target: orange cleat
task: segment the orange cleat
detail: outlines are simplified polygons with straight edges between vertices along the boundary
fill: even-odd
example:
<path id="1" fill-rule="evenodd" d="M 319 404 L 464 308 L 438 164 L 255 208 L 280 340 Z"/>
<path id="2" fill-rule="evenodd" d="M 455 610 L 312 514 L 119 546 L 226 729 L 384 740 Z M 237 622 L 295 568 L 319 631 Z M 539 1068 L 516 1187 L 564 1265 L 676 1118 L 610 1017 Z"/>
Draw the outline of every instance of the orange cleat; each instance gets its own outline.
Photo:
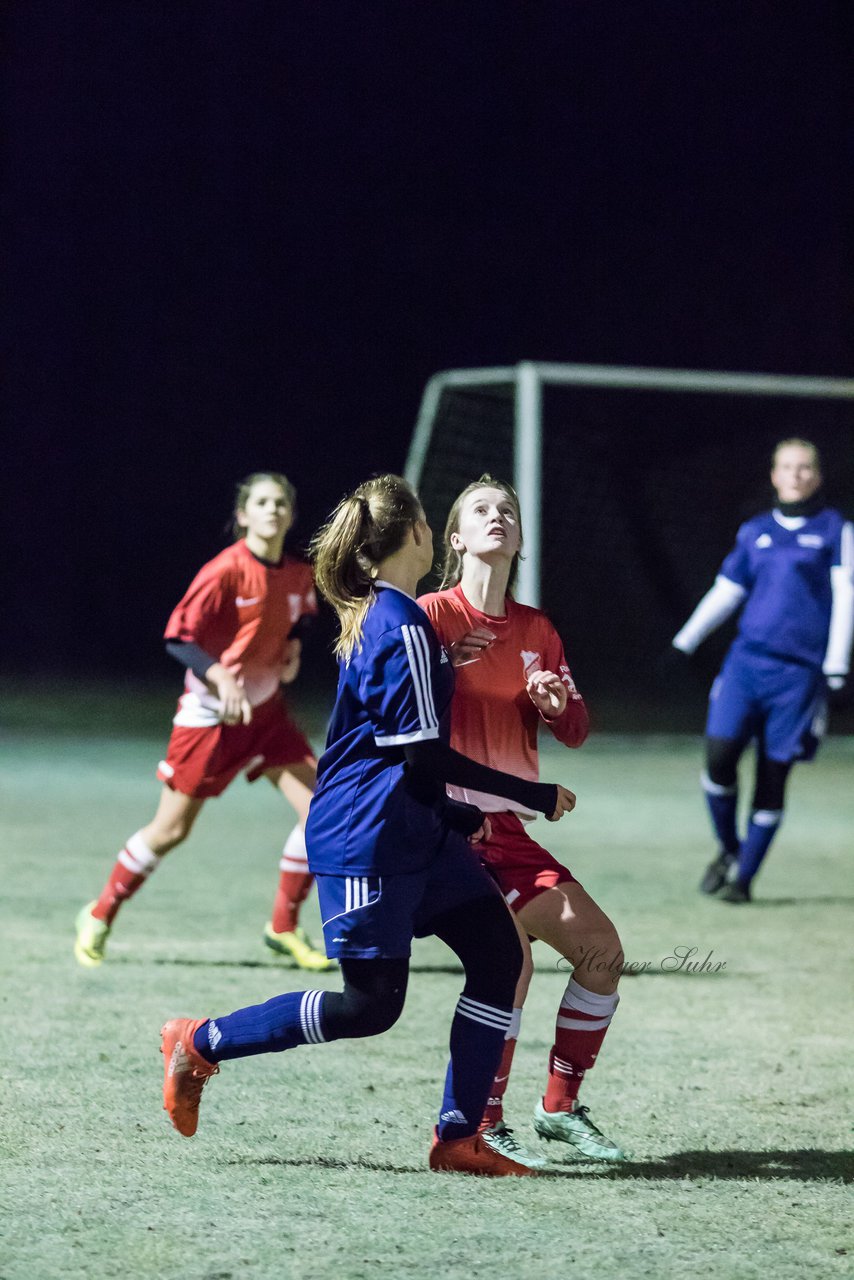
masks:
<path id="1" fill-rule="evenodd" d="M 163 1090 L 164 1106 L 175 1128 L 183 1135 L 189 1137 L 195 1134 L 198 1122 L 198 1112 L 202 1090 L 210 1077 L 219 1073 L 219 1066 L 206 1061 L 194 1047 L 193 1038 L 196 1031 L 207 1020 L 171 1019 L 161 1029 L 161 1052 L 164 1056 L 165 1069 Z"/>
<path id="2" fill-rule="evenodd" d="M 467 1137 L 441 1142 L 435 1129 L 429 1160 L 430 1170 L 438 1172 L 455 1172 L 488 1177 L 517 1176 L 538 1176 L 536 1170 L 526 1166 L 492 1149 L 485 1141 L 481 1132 Z"/>

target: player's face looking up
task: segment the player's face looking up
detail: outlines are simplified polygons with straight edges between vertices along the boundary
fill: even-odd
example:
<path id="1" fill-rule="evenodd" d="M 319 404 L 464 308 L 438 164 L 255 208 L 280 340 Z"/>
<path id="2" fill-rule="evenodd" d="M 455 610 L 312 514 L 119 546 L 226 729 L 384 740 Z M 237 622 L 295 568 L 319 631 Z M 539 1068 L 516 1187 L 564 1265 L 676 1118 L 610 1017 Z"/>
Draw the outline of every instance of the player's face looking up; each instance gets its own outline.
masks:
<path id="1" fill-rule="evenodd" d="M 461 505 L 457 530 L 451 534 L 451 545 L 459 554 L 467 554 L 480 558 L 500 557 L 511 561 L 521 546 L 520 523 L 516 505 L 502 488 L 485 487 L 474 490 L 465 497 Z"/>
<path id="2" fill-rule="evenodd" d="M 251 488 L 243 506 L 236 513 L 237 522 L 248 538 L 256 538 L 267 542 L 283 540 L 293 521 L 293 508 L 286 494 L 280 485 L 273 480 L 265 479 L 256 482 Z"/>
<path id="3" fill-rule="evenodd" d="M 775 451 L 771 475 L 771 481 L 780 502 L 795 502 L 807 500 L 815 493 L 821 483 L 822 477 L 816 450 L 812 446 L 795 444 L 784 444 Z"/>

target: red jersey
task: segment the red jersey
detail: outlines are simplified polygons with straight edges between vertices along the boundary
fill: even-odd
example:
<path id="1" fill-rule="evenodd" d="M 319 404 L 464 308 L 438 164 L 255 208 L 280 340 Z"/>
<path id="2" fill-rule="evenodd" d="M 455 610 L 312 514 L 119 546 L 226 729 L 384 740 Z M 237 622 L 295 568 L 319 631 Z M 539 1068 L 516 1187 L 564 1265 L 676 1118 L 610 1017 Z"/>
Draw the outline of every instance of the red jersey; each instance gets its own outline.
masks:
<path id="1" fill-rule="evenodd" d="M 287 556 L 275 568 L 258 560 L 241 538 L 201 568 L 167 623 L 165 639 L 194 643 L 242 678 L 246 695 L 253 707 L 265 701 L 278 691 L 288 635 L 302 616 L 317 614 L 317 605 L 310 565 Z M 190 727 L 202 727 L 220 722 L 218 698 L 189 669 L 186 674 L 185 691 L 174 723 Z"/>
<path id="2" fill-rule="evenodd" d="M 456 668 L 456 686 L 452 704 L 451 746 L 473 759 L 531 781 L 539 780 L 537 733 L 540 723 L 545 723 L 557 739 L 572 748 L 583 744 L 589 729 L 588 712 L 570 674 L 559 635 L 542 612 L 506 598 L 506 617 L 489 617 L 470 604 L 460 586 L 423 596 L 419 600 L 446 649 L 476 626 L 485 627 L 498 637 L 477 660 Z M 560 676 L 567 688 L 568 700 L 564 712 L 554 720 L 544 720 L 526 692 L 526 680 L 537 671 L 550 671 Z M 525 809 L 507 800 L 449 786 L 449 792 L 457 798 L 475 804 L 487 813 L 514 809 L 527 816 Z"/>

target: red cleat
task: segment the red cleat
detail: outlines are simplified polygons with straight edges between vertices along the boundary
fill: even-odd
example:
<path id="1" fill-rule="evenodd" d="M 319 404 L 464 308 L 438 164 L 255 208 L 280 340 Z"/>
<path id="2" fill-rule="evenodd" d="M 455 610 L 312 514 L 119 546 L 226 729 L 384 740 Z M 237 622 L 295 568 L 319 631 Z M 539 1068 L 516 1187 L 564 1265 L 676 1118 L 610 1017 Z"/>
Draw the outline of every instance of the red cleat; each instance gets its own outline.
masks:
<path id="1" fill-rule="evenodd" d="M 509 1158 L 490 1148 L 480 1132 L 464 1138 L 440 1141 L 435 1130 L 429 1158 L 429 1166 L 432 1171 L 465 1173 L 470 1175 L 494 1177 L 511 1176 L 538 1176 L 536 1171 Z"/>
<path id="2" fill-rule="evenodd" d="M 219 1072 L 219 1066 L 206 1061 L 194 1047 L 193 1038 L 196 1031 L 207 1020 L 171 1019 L 161 1029 L 161 1052 L 164 1056 L 165 1069 L 163 1090 L 164 1106 L 175 1128 L 183 1135 L 189 1137 L 195 1134 L 198 1122 L 198 1112 L 202 1090 L 208 1079 Z"/>

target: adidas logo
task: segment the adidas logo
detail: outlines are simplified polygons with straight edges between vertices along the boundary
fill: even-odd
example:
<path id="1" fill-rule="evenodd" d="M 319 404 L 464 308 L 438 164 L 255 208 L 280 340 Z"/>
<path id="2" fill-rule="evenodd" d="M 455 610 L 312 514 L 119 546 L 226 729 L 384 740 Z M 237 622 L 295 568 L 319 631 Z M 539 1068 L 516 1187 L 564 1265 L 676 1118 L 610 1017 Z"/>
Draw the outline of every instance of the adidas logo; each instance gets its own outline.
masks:
<path id="1" fill-rule="evenodd" d="M 189 1064 L 189 1060 L 184 1048 L 183 1044 L 180 1040 L 176 1042 L 171 1055 L 168 1067 L 167 1074 L 170 1078 L 177 1073 L 182 1073 L 188 1069 Z"/>
<path id="2" fill-rule="evenodd" d="M 443 1122 L 463 1124 L 467 1124 L 467 1119 L 461 1111 L 456 1109 L 443 1112 L 440 1116 L 440 1121 Z"/>
<path id="3" fill-rule="evenodd" d="M 222 1038 L 222 1034 L 215 1021 L 211 1020 L 208 1025 L 208 1039 L 211 1050 L 215 1050 Z"/>

